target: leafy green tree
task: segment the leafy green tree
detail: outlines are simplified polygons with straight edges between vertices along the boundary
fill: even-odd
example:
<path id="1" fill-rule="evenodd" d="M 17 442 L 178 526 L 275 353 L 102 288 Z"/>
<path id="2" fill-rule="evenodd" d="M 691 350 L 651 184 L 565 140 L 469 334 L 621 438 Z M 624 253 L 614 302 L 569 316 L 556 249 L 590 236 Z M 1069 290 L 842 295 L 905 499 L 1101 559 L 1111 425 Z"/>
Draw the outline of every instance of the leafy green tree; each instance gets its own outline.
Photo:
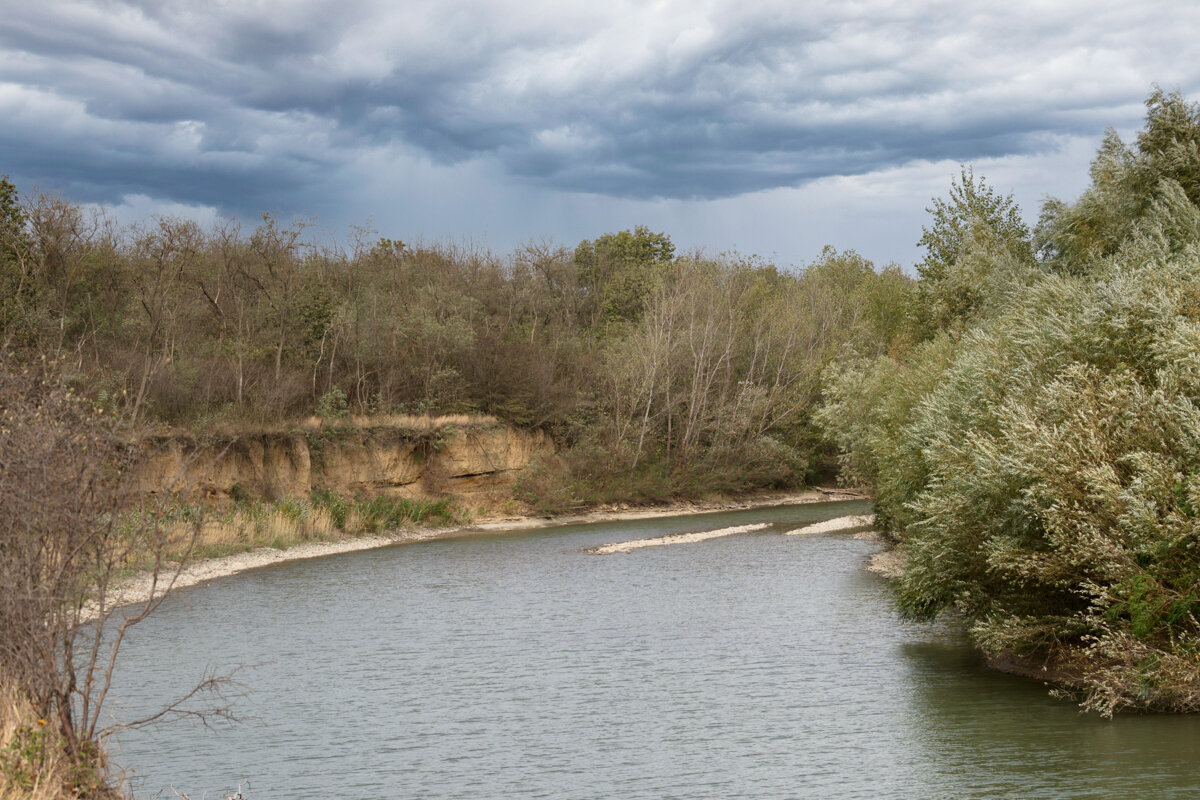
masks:
<path id="1" fill-rule="evenodd" d="M 952 181 L 948 199 L 934 198 L 932 207 L 926 209 L 933 217 L 930 227 L 922 227 L 922 236 L 917 245 L 926 249 L 926 258 L 916 267 L 921 279 L 938 281 L 973 247 L 973 233 L 982 225 L 987 227 L 991 236 L 999 246 L 1017 260 L 1028 261 L 1032 259 L 1030 233 L 1011 194 L 1002 196 L 981 177 L 977 179 L 972 168 L 962 167 L 959 178 Z"/>
<path id="2" fill-rule="evenodd" d="M 646 226 L 638 226 L 632 231 L 628 230 L 603 235 L 594 240 L 584 240 L 575 249 L 575 259 L 582 281 L 591 293 L 597 321 L 637 321 L 645 309 L 647 301 L 667 276 L 674 257 L 674 246 L 667 234 L 651 232 Z"/>
<path id="3" fill-rule="evenodd" d="M 960 327 L 972 321 L 1000 289 L 995 284 L 1004 284 L 1013 276 L 1031 268 L 1034 262 L 1031 235 L 1012 196 L 1001 195 L 968 167 L 962 167 L 958 179 L 952 181 L 948 199 L 936 198 L 928 211 L 933 217 L 918 243 L 927 252 L 924 260 L 917 265 L 926 321 L 933 330 Z"/>
<path id="4" fill-rule="evenodd" d="M 28 245 L 28 239 L 25 229 L 25 215 L 20 205 L 19 193 L 15 185 L 9 179 L 9 175 L 0 175 L 0 259 L 8 260 L 16 257 L 19 247 Z"/>
<path id="5" fill-rule="evenodd" d="M 1066 274 L 1084 274 L 1093 268 L 1100 259 L 1115 253 L 1150 207 L 1161 182 L 1172 181 L 1178 184 L 1189 202 L 1200 206 L 1200 105 L 1188 102 L 1179 92 L 1167 93 L 1157 87 L 1146 100 L 1147 111 L 1145 125 L 1132 146 L 1125 144 L 1114 130 L 1109 130 L 1091 166 L 1091 185 L 1074 205 L 1053 198 L 1045 204 L 1036 231 L 1037 246 L 1049 269 Z"/>

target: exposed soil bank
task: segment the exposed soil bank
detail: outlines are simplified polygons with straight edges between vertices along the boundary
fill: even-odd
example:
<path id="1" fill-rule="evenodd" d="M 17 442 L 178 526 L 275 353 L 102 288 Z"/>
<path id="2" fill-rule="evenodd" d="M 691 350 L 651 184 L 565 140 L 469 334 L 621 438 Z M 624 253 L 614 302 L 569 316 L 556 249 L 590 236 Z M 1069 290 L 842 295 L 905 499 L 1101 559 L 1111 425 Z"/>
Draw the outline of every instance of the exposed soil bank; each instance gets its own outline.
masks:
<path id="1" fill-rule="evenodd" d="M 1014 676 L 1040 681 L 1050 687 L 1068 692 L 1085 692 L 1087 688 L 1088 665 L 1084 662 L 1068 662 L 1051 659 L 1044 656 L 1024 656 L 1008 653 L 987 658 L 985 663 L 989 669 Z"/>
<path id="2" fill-rule="evenodd" d="M 537 456 L 555 452 L 553 442 L 544 432 L 519 429 L 486 417 L 457 417 L 449 418 L 378 418 L 325 426 L 300 424 L 286 431 L 267 430 L 214 433 L 200 436 L 182 431 L 146 439 L 140 444 L 146 455 L 136 477 L 141 490 L 149 494 L 171 493 L 195 500 L 220 501 L 246 496 L 275 500 L 285 497 L 307 497 L 313 490 L 330 489 L 344 495 L 387 496 L 424 501 L 449 496 L 464 504 L 488 507 L 510 496 L 515 481 Z"/>
<path id="3" fill-rule="evenodd" d="M 578 514 L 550 517 L 510 517 L 488 518 L 465 526 L 409 529 L 390 532 L 384 535 L 350 538 L 332 541 L 304 543 L 284 550 L 266 548 L 200 561 L 186 565 L 174 580 L 173 589 L 188 587 L 210 580 L 286 561 L 305 559 L 407 543 L 572 524 L 619 520 L 641 519 L 692 513 L 745 509 L 793 504 L 831 502 L 866 498 L 865 494 L 850 490 L 813 489 L 801 492 L 760 494 L 738 499 L 680 502 L 644 508 L 602 508 Z M 110 592 L 109 605 L 113 607 L 144 602 L 152 596 L 153 576 L 144 574 L 136 576 Z M 164 584 L 161 577 L 156 592 L 161 593 Z"/>

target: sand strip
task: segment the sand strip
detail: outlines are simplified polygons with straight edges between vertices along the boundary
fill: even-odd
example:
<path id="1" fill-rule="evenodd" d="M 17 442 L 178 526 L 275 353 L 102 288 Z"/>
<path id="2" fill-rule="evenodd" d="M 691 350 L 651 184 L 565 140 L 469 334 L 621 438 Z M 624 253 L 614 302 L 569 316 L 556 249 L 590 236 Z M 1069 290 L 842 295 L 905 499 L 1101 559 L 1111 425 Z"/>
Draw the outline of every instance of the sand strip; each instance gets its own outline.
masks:
<path id="1" fill-rule="evenodd" d="M 786 532 L 786 535 L 799 535 L 845 531 L 868 527 L 874 524 L 874 515 L 854 515 L 836 518 L 800 527 Z"/>
<path id="2" fill-rule="evenodd" d="M 585 550 L 586 553 L 599 555 L 631 552 L 636 549 L 659 546 L 690 543 L 758 530 L 768 527 L 771 523 L 756 523 L 724 528 L 708 531 L 674 534 L 663 536 L 602 545 Z"/>
<path id="3" fill-rule="evenodd" d="M 311 542 L 299 544 L 284 550 L 266 548 L 198 561 L 185 566 L 175 575 L 176 565 L 167 565 L 161 570 L 156 586 L 153 576 L 147 573 L 140 574 L 121 584 L 109 592 L 107 603 L 109 609 L 142 603 L 161 594 L 174 577 L 171 590 L 185 588 L 211 580 L 278 563 L 382 547 L 394 544 L 433 538 L 445 534 L 447 529 L 423 529 L 399 532 L 393 535 L 368 536 L 329 542 Z M 84 609 L 81 620 L 85 623 L 96 618 L 97 610 L 93 605 Z"/>

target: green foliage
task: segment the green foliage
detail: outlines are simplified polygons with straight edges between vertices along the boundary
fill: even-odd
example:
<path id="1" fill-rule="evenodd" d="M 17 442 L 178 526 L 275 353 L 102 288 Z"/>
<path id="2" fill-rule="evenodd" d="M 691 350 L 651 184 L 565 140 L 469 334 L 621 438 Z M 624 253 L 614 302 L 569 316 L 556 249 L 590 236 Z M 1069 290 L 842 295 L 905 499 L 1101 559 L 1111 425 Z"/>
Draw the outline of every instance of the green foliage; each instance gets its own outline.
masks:
<path id="1" fill-rule="evenodd" d="M 230 496 L 233 501 L 238 504 L 243 504 L 250 503 L 253 499 L 242 483 L 236 482 L 230 487 Z"/>
<path id="2" fill-rule="evenodd" d="M 44 719 L 38 719 L 34 724 L 25 726 L 13 731 L 6 745 L 0 749 L 0 786 L 34 794 L 38 789 L 45 791 L 44 781 L 49 773 L 60 772 L 55 776 L 63 781 L 62 796 L 107 798 L 115 796 L 105 779 L 104 768 L 105 758 L 95 741 L 88 740 L 80 743 L 80 757 L 62 765 L 62 754 L 68 747 L 62 736 Z"/>
<path id="3" fill-rule="evenodd" d="M 276 510 L 292 521 L 297 522 L 304 520 L 308 513 L 311 506 L 298 499 L 290 497 L 285 497 L 278 501 L 275 505 Z"/>
<path id="4" fill-rule="evenodd" d="M 316 407 L 316 415 L 325 420 L 336 420 L 346 418 L 349 414 L 349 407 L 347 395 L 339 388 L 335 386 L 319 398 Z"/>
<path id="5" fill-rule="evenodd" d="M 354 414 L 489 414 L 518 425 L 543 428 L 566 446 L 589 442 L 621 453 L 607 496 L 646 464 L 645 497 L 799 483 L 832 461 L 808 414 L 818 394 L 820 370 L 844 348 L 866 355 L 906 351 L 921 337 L 913 323 L 914 283 L 894 267 L 880 272 L 855 253 L 829 250 L 797 276 L 751 257 L 677 258 L 670 237 L 641 226 L 583 242 L 573 250 L 533 242 L 506 256 L 454 245 L 414 245 L 360 233 L 347 247 L 314 245 L 304 222 L 286 223 L 268 215 L 249 232 L 228 221 L 204 231 L 191 222 L 163 217 L 122 230 L 56 198 L 37 197 L 19 208 L 11 191 L 4 196 L 28 234 L 25 270 L 5 274 L 24 285 L 17 303 L 0 291 L 9 322 L 4 333 L 25 358 L 71 354 L 83 384 L 101 407 L 133 411 L 139 418 L 194 427 L 266 423 L 276 425 L 313 413 L 332 423 Z M 315 470 L 321 470 L 323 442 L 338 425 L 305 434 Z M 423 453 L 441 448 L 444 427 L 419 445 Z"/>
<path id="6" fill-rule="evenodd" d="M 944 334 L 917 347 L 903 362 L 887 355 L 875 360 L 859 359 L 831 364 L 826 371 L 824 401 L 815 414 L 816 422 L 839 448 L 840 480 L 851 485 L 874 487 L 877 516 L 885 530 L 900 531 L 913 519 L 907 505 L 928 478 L 924 452 L 925 442 L 909 427 L 916 404 L 939 383 L 955 352 L 955 343 Z"/>
<path id="7" fill-rule="evenodd" d="M 313 506 L 324 510 L 328 513 L 335 527 L 345 531 L 352 507 L 351 503 L 330 488 L 312 491 L 311 500 Z"/>
<path id="8" fill-rule="evenodd" d="M 21 206 L 18 191 L 7 175 L 0 175 L 0 262 L 10 262 L 17 259 L 29 246 L 25 214 Z"/>
<path id="9" fill-rule="evenodd" d="M 638 226 L 632 231 L 606 234 L 593 241 L 584 240 L 576 248 L 574 257 L 581 279 L 592 295 L 596 311 L 609 322 L 635 321 L 641 316 L 647 300 L 666 279 L 674 257 L 674 246 L 665 233 L 652 233 L 646 226 Z"/>
<path id="10" fill-rule="evenodd" d="M 909 339 L 907 319 L 909 281 L 895 270 L 877 273 L 869 262 L 853 252 L 840 253 L 830 248 L 800 275 L 782 274 L 772 266 L 751 261 L 682 259 L 675 277 L 652 295 L 638 324 L 607 344 L 605 377 L 599 398 L 608 413 L 607 424 L 592 431 L 594 442 L 625 459 L 625 467 L 609 465 L 619 475 L 625 471 L 632 486 L 652 463 L 662 468 L 674 493 L 691 484 L 699 491 L 739 490 L 747 485 L 776 486 L 801 484 L 818 459 L 813 457 L 823 446 L 808 417 L 818 397 L 821 370 L 843 352 L 880 353 Z"/>
<path id="11" fill-rule="evenodd" d="M 916 266 L 922 280 L 939 281 L 946 275 L 970 248 L 975 229 L 983 226 L 1000 247 L 1018 261 L 1029 261 L 1032 257 L 1028 230 L 1012 197 L 1000 195 L 981 178 L 976 180 L 973 169 L 964 166 L 957 181 L 953 179 L 948 199 L 934 198 L 932 207 L 927 209 L 933 218 L 929 227 L 924 227 L 918 245 L 926 249 L 926 258 Z"/>
<path id="12" fill-rule="evenodd" d="M 436 522 L 457 522 L 459 512 L 450 497 L 431 501 L 423 501 L 400 498 L 377 497 L 368 499 L 359 497 L 354 500 L 353 509 L 358 518 L 360 530 L 371 532 L 383 531 L 400 528 L 413 524 Z"/>
<path id="13" fill-rule="evenodd" d="M 925 228 L 918 244 L 926 250 L 926 258 L 916 267 L 920 277 L 919 290 L 927 323 L 935 330 L 960 328 L 977 318 L 993 298 L 1002 295 L 1007 286 L 1031 270 L 1034 260 L 1030 233 L 1012 196 L 1001 196 L 981 178 L 977 179 L 971 169 L 963 167 L 958 180 L 952 181 L 948 199 L 935 198 L 929 211 L 932 216 L 931 226 Z"/>
<path id="14" fill-rule="evenodd" d="M 51 740 L 55 737 L 55 732 L 44 724 L 46 720 L 40 720 L 38 727 L 25 727 L 17 730 L 4 748 L 0 749 L 0 771 L 7 783 L 19 789 L 30 792 L 34 789 L 43 770 L 45 762 L 56 754 L 57 748 Z"/>
<path id="15" fill-rule="evenodd" d="M 586 478 L 572 469 L 563 457 L 555 455 L 543 455 L 535 458 L 519 475 L 513 489 L 513 497 L 529 505 L 536 514 L 547 516 L 562 513 L 583 505 L 588 502 L 602 502 L 597 493 L 587 486 Z M 581 464 L 598 464 L 586 457 L 594 454 L 589 446 L 585 456 L 583 447 L 577 445 L 572 451 L 573 456 L 584 456 Z M 596 453 L 601 456 L 601 464 L 604 460 L 602 454 Z"/>
<path id="16" fill-rule="evenodd" d="M 27 220 L 16 188 L 4 174 L 0 179 L 0 348 L 28 347 L 35 337 L 35 316 L 33 312 L 39 288 L 37 281 L 31 280 L 29 258 L 32 245 L 27 230 Z"/>
<path id="17" fill-rule="evenodd" d="M 991 655 L 1012 654 L 1048 661 L 1069 675 L 1088 706 L 1106 713 L 1122 708 L 1200 709 L 1200 632 L 1196 588 L 1200 567 L 1200 344 L 1200 210 L 1177 176 L 1185 169 L 1163 152 L 1192 152 L 1179 135 L 1164 137 L 1158 128 L 1185 129 L 1196 120 L 1195 109 L 1156 92 L 1148 125 L 1136 153 L 1106 141 L 1093 168 L 1094 185 L 1076 207 L 1051 206 L 1051 214 L 1094 225 L 1088 244 L 1060 239 L 1047 273 L 1027 272 L 1003 289 L 988 285 L 964 326 L 954 327 L 896 359 L 865 360 L 830 369 L 826 404 L 816 416 L 841 448 L 845 475 L 872 482 L 882 518 L 900 539 L 909 562 L 896 590 L 903 613 L 922 620 L 949 610 L 966 616 L 977 644 Z M 1097 212 L 1100 195 L 1124 200 L 1105 209 Z M 956 269 L 973 256 L 970 248 L 957 256 Z M 943 293 L 947 271 L 934 274 Z M 1143 197 L 1132 188 L 1153 187 Z"/>
<path id="18" fill-rule="evenodd" d="M 1167 93 L 1157 88 L 1146 100 L 1147 112 L 1145 126 L 1132 146 L 1126 145 L 1114 131 L 1109 130 L 1091 168 L 1091 185 L 1074 205 L 1051 199 L 1044 207 L 1036 232 L 1037 243 L 1049 269 L 1068 274 L 1079 275 L 1088 273 L 1105 257 L 1114 254 L 1150 209 L 1162 181 L 1177 183 L 1190 204 L 1200 203 L 1200 105 L 1189 103 L 1179 92 Z"/>
<path id="19" fill-rule="evenodd" d="M 541 456 L 520 474 L 514 488 L 514 497 L 527 503 L 540 515 L 558 514 L 589 506 L 630 503 L 662 503 L 677 499 L 727 496 L 756 489 L 793 487 L 803 483 L 809 469 L 809 461 L 804 453 L 771 437 L 764 437 L 749 446 L 730 450 L 713 449 L 687 462 L 671 461 L 662 450 L 645 455 L 634 468 L 629 469 L 632 453 L 627 444 L 591 440 L 578 443 L 565 453 Z"/>

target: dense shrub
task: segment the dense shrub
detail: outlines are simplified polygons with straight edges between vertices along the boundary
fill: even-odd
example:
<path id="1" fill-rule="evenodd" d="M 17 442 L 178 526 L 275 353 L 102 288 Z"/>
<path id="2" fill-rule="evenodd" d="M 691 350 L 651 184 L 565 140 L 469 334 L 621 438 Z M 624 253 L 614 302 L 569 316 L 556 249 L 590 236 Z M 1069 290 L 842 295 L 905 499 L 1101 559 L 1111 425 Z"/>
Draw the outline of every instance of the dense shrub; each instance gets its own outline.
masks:
<path id="1" fill-rule="evenodd" d="M 1087 193 L 1078 208 L 1054 209 L 1056 248 L 1035 274 L 990 299 L 991 309 L 962 325 L 947 325 L 901 360 L 860 361 L 830 372 L 826 405 L 818 416 L 841 447 L 846 473 L 872 482 L 879 509 L 909 558 L 898 588 L 899 608 L 909 616 L 926 619 L 948 610 L 964 615 L 984 652 L 1051 666 L 1065 683 L 1082 691 L 1086 706 L 1108 713 L 1123 707 L 1200 710 L 1200 382 L 1200 210 L 1173 172 L 1162 175 L 1148 195 L 1142 194 L 1151 155 L 1139 150 L 1123 160 L 1139 179 L 1114 181 L 1109 170 L 1114 144 L 1109 140 L 1098 159 L 1105 182 Z M 1120 219 L 1118 243 L 1083 247 L 1060 227 L 1089 219 L 1104 233 L 1115 223 L 1092 207 L 1118 184 L 1136 193 L 1106 210 Z M 1157 123 L 1188 121 L 1200 130 L 1200 114 L 1163 112 L 1162 104 L 1184 101 L 1155 94 L 1141 144 L 1162 139 Z"/>

